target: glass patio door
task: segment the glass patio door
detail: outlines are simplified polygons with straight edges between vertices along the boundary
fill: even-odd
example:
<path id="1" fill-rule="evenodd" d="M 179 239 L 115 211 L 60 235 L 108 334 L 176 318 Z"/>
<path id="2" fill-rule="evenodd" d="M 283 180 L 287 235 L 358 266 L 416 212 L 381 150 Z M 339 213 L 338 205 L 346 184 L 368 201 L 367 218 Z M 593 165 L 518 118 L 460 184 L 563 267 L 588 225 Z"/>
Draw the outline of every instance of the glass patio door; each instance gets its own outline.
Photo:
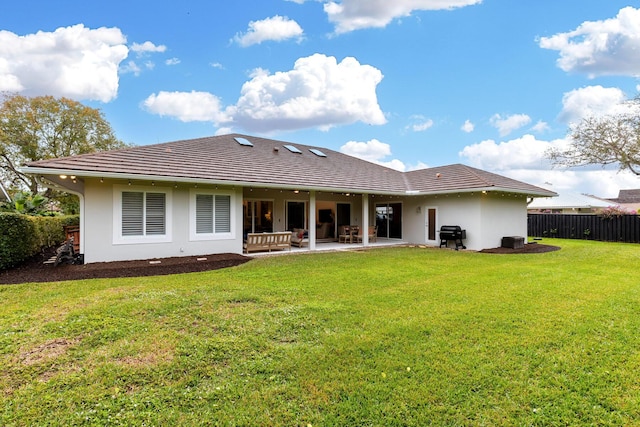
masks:
<path id="1" fill-rule="evenodd" d="M 307 229 L 306 224 L 307 223 L 306 216 L 306 202 L 290 201 L 287 202 L 286 217 L 287 230 L 290 231 L 294 229 L 294 228 Z"/>
<path id="2" fill-rule="evenodd" d="M 250 233 L 273 232 L 273 201 L 257 200 L 243 200 L 243 230 L 244 234 Z"/>
<path id="3" fill-rule="evenodd" d="M 378 227 L 378 237 L 401 239 L 402 237 L 402 203 L 389 203 L 387 204 L 376 204 L 376 224 Z"/>

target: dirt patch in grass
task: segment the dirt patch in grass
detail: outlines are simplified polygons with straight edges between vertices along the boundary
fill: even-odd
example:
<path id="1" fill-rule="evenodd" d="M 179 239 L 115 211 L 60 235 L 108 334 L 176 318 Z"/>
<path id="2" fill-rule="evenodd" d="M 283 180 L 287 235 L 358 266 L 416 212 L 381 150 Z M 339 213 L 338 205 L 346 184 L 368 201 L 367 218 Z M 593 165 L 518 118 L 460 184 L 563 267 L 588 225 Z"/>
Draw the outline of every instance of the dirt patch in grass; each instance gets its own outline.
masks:
<path id="1" fill-rule="evenodd" d="M 33 349 L 21 353 L 20 358 L 23 363 L 28 366 L 36 364 L 60 356 L 66 352 L 68 348 L 78 343 L 78 340 L 74 340 L 62 338 L 56 338 L 58 339 L 53 339 Z"/>
<path id="2" fill-rule="evenodd" d="M 216 254 L 197 256 L 165 258 L 149 260 L 95 263 L 80 265 L 59 265 L 57 266 L 43 263 L 55 253 L 55 248 L 51 248 L 32 258 L 16 268 L 0 271 L 0 284 L 12 284 L 38 282 L 51 282 L 100 278 L 136 277 L 162 275 L 207 271 L 239 265 L 251 260 L 253 258 L 237 254 Z"/>

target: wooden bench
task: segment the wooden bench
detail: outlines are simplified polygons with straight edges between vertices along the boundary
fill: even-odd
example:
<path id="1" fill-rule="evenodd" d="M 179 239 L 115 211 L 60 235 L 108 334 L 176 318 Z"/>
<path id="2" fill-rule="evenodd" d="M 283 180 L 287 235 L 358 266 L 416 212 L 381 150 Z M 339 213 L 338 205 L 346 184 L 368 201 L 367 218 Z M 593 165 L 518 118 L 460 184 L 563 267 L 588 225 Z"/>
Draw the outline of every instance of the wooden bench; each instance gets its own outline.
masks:
<path id="1" fill-rule="evenodd" d="M 243 248 L 245 253 L 248 253 L 256 251 L 263 251 L 282 250 L 286 249 L 291 250 L 291 240 L 292 232 L 272 232 L 270 233 L 249 233 L 244 243 Z"/>

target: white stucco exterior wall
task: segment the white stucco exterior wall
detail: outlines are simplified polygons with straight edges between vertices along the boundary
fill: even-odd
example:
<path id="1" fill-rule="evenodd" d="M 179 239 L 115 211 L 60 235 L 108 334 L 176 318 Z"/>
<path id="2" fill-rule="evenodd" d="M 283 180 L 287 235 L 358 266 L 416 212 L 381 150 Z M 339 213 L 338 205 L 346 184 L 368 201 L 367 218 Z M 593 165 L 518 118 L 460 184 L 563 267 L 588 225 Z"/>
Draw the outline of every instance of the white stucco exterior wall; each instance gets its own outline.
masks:
<path id="1" fill-rule="evenodd" d="M 439 245 L 439 228 L 444 225 L 458 225 L 465 229 L 467 238 L 463 241 L 467 249 L 478 250 L 499 247 L 503 236 L 527 236 L 527 224 L 526 197 L 518 195 L 504 195 L 500 192 L 483 194 L 479 192 L 474 194 L 444 195 L 425 197 L 420 196 L 406 198 L 404 202 L 404 227 L 403 240 L 414 244 L 435 244 L 427 239 L 426 219 L 428 209 L 433 208 L 437 209 L 436 222 L 436 238 L 435 245 Z"/>
<path id="2" fill-rule="evenodd" d="M 232 201 L 234 205 L 232 223 L 233 237 L 223 239 L 194 241 L 190 240 L 189 206 L 190 190 L 186 185 L 175 187 L 161 184 L 142 186 L 134 185 L 134 189 L 150 191 L 161 189 L 170 192 L 171 201 L 168 205 L 170 221 L 168 228 L 171 234 L 167 242 L 122 244 L 114 241 L 114 193 L 119 185 L 126 185 L 126 183 L 102 182 L 97 179 L 87 179 L 85 183 L 85 205 L 83 234 L 85 244 L 84 251 L 85 263 L 172 257 L 201 255 L 212 253 L 242 253 L 242 190 L 234 190 Z"/>

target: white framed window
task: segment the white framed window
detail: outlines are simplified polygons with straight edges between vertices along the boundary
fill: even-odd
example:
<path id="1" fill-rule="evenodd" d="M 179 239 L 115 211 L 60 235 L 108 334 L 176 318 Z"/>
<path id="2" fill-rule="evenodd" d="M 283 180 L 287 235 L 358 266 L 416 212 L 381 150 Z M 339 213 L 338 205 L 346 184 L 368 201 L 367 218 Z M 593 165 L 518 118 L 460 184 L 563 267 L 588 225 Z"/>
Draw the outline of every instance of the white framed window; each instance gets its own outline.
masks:
<path id="1" fill-rule="evenodd" d="M 190 219 L 190 240 L 204 240 L 231 239 L 235 238 L 235 226 L 234 222 L 235 214 L 235 193 L 211 190 L 191 189 L 190 194 L 190 207 L 189 211 Z"/>
<path id="2" fill-rule="evenodd" d="M 152 187 L 126 186 L 114 186 L 114 205 L 113 244 L 159 243 L 171 241 L 171 212 L 172 194 L 170 189 Z"/>

